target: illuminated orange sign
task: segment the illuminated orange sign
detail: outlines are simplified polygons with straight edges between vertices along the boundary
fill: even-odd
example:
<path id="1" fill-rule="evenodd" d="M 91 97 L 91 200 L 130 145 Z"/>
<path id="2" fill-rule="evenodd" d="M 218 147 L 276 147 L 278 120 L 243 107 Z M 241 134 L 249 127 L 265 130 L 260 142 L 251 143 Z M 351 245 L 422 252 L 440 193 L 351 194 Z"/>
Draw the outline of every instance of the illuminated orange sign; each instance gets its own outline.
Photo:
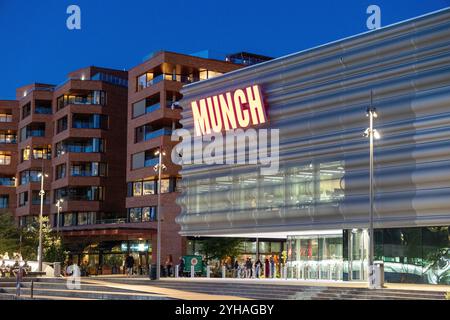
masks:
<path id="1" fill-rule="evenodd" d="M 239 89 L 232 91 L 191 102 L 196 135 L 199 136 L 214 132 L 218 133 L 224 130 L 226 131 L 239 128 L 245 128 L 250 126 L 262 124 L 267 122 L 267 118 L 264 106 L 261 90 L 257 84 L 243 89 Z"/>

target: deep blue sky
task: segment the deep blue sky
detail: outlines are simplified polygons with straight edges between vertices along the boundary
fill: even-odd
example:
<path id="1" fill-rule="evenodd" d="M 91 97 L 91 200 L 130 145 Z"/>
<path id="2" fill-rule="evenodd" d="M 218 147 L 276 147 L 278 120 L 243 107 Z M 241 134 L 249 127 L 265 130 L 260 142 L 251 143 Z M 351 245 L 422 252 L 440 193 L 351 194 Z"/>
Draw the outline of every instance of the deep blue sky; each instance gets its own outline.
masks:
<path id="1" fill-rule="evenodd" d="M 64 81 L 67 73 L 78 68 L 90 65 L 127 69 L 140 63 L 148 53 L 160 49 L 190 53 L 208 49 L 224 53 L 248 51 L 277 57 L 348 36 L 366 31 L 366 7 L 371 4 L 380 5 L 382 12 L 382 26 L 450 6 L 450 0 L 377 0 L 371 1 L 359 0 L 329 0 L 303 1 L 297 0 L 247 1 L 153 0 L 26 0 L 0 0 L 0 99 L 14 99 L 15 88 L 32 82 L 57 83 Z M 66 9 L 71 4 L 80 5 L 82 13 L 82 30 L 70 32 L 66 27 Z"/>

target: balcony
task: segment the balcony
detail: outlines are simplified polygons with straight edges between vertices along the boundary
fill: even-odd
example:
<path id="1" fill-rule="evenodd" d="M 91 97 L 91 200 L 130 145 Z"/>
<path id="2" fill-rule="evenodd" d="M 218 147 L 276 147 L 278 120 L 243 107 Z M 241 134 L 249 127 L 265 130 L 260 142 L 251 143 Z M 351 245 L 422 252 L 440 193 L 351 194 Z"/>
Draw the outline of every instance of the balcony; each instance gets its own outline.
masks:
<path id="1" fill-rule="evenodd" d="M 4 177 L 0 177 L 0 186 L 4 186 L 13 187 L 15 186 L 15 178 Z"/>
<path id="2" fill-rule="evenodd" d="M 159 137 L 164 135 L 171 136 L 172 134 L 172 130 L 168 128 L 162 128 L 154 131 L 146 132 L 144 136 L 144 141 L 145 141 Z"/>
<path id="3" fill-rule="evenodd" d="M 199 77 L 195 77 L 190 75 L 172 74 L 163 73 L 156 76 L 151 79 L 147 79 L 146 74 L 138 78 L 138 91 L 140 91 L 146 88 L 154 85 L 160 82 L 165 80 L 168 81 L 174 81 L 186 84 L 198 81 L 201 79 Z"/>
<path id="4" fill-rule="evenodd" d="M 35 109 L 35 114 L 42 114 L 47 115 L 52 114 L 52 109 L 51 107 L 43 106 L 36 106 Z"/>
<path id="5" fill-rule="evenodd" d="M 56 144 L 56 156 L 58 157 L 63 155 L 66 153 L 99 153 L 104 152 L 104 144 L 103 139 L 93 138 L 88 140 L 78 141 L 66 141 L 60 142 Z"/>

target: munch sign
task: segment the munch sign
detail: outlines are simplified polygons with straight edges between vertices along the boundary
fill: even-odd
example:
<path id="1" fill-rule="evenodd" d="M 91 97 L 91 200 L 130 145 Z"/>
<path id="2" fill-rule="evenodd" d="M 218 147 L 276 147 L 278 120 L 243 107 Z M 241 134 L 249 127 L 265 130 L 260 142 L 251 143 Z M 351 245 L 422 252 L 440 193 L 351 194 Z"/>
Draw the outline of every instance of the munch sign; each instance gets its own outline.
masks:
<path id="1" fill-rule="evenodd" d="M 196 136 L 200 136 L 208 134 L 237 129 L 262 124 L 267 122 L 267 117 L 264 105 L 261 89 L 259 85 L 253 85 L 242 89 L 238 89 L 224 93 L 208 97 L 191 102 L 191 106 L 193 114 Z"/>

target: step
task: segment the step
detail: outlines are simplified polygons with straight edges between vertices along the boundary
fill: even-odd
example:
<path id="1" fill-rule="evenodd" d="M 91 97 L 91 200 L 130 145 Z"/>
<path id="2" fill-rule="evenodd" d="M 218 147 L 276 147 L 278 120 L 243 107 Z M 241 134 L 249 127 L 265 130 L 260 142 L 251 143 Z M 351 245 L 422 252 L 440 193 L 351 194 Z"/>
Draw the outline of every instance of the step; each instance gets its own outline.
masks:
<path id="1" fill-rule="evenodd" d="M 133 292 L 123 292 L 101 291 L 75 290 L 49 289 L 38 289 L 34 291 L 34 295 L 39 296 L 59 296 L 75 298 L 95 299 L 112 300 L 167 300 L 171 298 L 160 295 L 141 293 L 137 294 Z M 31 292 L 30 288 L 22 288 L 21 291 L 21 295 L 29 297 Z M 15 294 L 15 288 L 9 288 L 7 289 L 2 289 L 3 293 Z"/>

